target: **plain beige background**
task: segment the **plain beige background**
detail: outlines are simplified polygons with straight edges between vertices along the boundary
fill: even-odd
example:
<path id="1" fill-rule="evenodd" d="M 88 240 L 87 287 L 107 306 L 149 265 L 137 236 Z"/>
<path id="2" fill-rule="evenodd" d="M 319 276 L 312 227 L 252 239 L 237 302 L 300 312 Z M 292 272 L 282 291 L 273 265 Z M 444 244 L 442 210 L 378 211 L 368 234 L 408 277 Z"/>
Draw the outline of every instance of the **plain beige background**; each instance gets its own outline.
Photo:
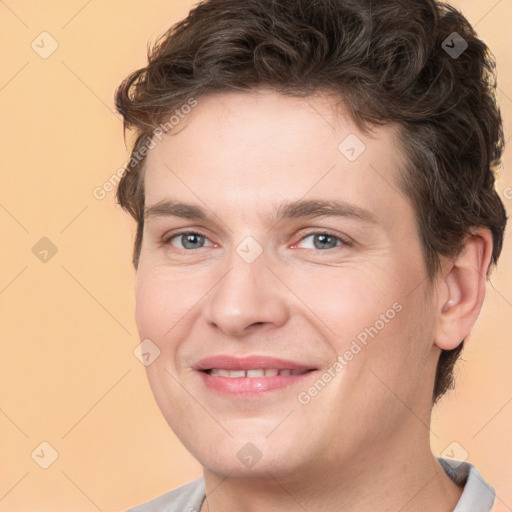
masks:
<path id="1" fill-rule="evenodd" d="M 176 439 L 161 416 L 146 381 L 144 367 L 132 353 L 139 342 L 134 321 L 133 272 L 131 265 L 132 222 L 114 203 L 113 191 L 100 201 L 92 195 L 126 162 L 127 152 L 122 139 L 122 122 L 114 110 L 113 96 L 116 86 L 129 72 L 145 64 L 146 44 L 185 15 L 195 2 L 186 0 L 132 1 L 125 0 L 35 1 L 0 0 L 0 111 L 2 118 L 0 141 L 1 184 L 0 193 L 0 223 L 2 239 L 0 285 L 1 331 L 0 458 L 0 511 L 108 511 L 123 510 L 201 475 L 201 468 Z M 467 457 L 497 490 L 495 512 L 512 510 L 512 433 L 512 382 L 510 368 L 512 357 L 512 242 L 509 228 L 499 268 L 488 285 L 485 306 L 457 369 L 457 386 L 434 411 L 431 443 L 436 454 Z M 456 2 L 497 56 L 499 93 L 509 143 L 511 135 L 512 99 L 511 29 L 512 0 L 467 0 Z M 509 150 L 496 185 L 509 211 L 512 207 L 512 185 Z"/>

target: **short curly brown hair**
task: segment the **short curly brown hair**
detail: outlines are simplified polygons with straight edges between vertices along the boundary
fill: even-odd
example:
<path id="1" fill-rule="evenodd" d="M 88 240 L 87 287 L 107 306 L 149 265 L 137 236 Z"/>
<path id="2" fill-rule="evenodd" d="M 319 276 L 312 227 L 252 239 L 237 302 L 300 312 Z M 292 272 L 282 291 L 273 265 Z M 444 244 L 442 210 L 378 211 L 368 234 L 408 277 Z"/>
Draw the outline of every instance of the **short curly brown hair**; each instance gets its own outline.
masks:
<path id="1" fill-rule="evenodd" d="M 439 269 L 439 256 L 455 257 L 473 227 L 485 227 L 491 231 L 493 239 L 492 264 L 496 264 L 501 251 L 507 218 L 503 204 L 494 187 L 495 174 L 504 147 L 501 115 L 495 99 L 496 87 L 495 62 L 489 50 L 462 14 L 449 5 L 430 0 L 206 0 L 195 6 L 187 17 L 170 28 L 148 51 L 148 65 L 126 77 L 116 92 L 116 105 L 124 120 L 125 129 L 134 128 L 137 136 L 129 163 L 117 189 L 117 200 L 138 222 L 132 263 L 137 267 L 141 247 L 144 222 L 144 162 L 155 129 L 169 118 L 169 114 L 196 98 L 209 93 L 269 87 L 284 95 L 306 97 L 318 91 L 334 92 L 341 98 L 360 128 L 391 123 L 397 124 L 408 167 L 399 171 L 400 185 L 414 207 L 429 279 L 433 279 Z M 453 367 L 463 347 L 463 339 L 457 348 L 440 352 L 433 393 L 433 405 L 453 384 Z"/>

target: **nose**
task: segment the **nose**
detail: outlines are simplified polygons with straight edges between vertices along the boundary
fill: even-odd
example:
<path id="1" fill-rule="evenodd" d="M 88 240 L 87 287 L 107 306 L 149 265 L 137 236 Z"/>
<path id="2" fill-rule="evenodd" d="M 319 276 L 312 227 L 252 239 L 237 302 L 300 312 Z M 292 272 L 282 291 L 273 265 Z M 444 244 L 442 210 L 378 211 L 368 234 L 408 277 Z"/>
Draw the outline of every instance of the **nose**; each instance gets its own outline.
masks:
<path id="1" fill-rule="evenodd" d="M 289 300 L 287 300 L 287 289 L 276 276 L 276 269 L 270 270 L 263 255 L 251 263 L 244 261 L 239 255 L 234 252 L 227 271 L 208 295 L 203 306 L 203 316 L 210 326 L 219 329 L 227 335 L 234 337 L 242 337 L 258 329 L 276 328 L 284 325 L 289 317 Z"/>

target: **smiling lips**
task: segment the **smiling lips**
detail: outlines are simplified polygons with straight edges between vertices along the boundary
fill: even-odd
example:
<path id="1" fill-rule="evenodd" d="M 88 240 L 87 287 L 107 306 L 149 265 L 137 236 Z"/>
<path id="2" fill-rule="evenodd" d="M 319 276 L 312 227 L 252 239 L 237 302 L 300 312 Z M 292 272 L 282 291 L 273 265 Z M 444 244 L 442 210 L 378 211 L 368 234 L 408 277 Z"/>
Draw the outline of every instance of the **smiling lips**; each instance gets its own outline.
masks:
<path id="1" fill-rule="evenodd" d="M 212 369 L 210 370 L 206 370 L 209 375 L 217 375 L 225 377 L 236 378 L 241 378 L 246 377 L 250 378 L 263 377 L 274 377 L 278 375 L 288 376 L 291 375 L 298 375 L 304 373 L 309 370 L 273 369 L 262 369 L 240 370 L 236 370 L 232 371 L 225 369 Z"/>
<path id="2" fill-rule="evenodd" d="M 212 391 L 225 395 L 247 398 L 261 395 L 261 393 L 279 389 L 288 388 L 303 379 L 305 375 L 311 373 L 315 368 L 292 361 L 263 356 L 236 357 L 224 355 L 205 358 L 201 360 L 196 367 L 205 385 Z"/>

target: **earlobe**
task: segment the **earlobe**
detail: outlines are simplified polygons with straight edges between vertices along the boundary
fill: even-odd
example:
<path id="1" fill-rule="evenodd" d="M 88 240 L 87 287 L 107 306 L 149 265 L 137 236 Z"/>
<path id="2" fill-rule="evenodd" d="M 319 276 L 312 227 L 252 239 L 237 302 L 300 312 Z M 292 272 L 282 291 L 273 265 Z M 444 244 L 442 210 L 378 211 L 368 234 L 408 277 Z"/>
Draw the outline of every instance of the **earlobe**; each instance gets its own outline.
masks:
<path id="1" fill-rule="evenodd" d="M 444 292 L 439 298 L 437 323 L 434 344 L 444 350 L 450 350 L 456 348 L 469 333 L 473 326 L 479 314 L 484 300 L 487 275 L 492 253 L 492 235 L 488 229 L 479 229 L 468 235 L 457 257 L 441 272 L 442 288 Z"/>

